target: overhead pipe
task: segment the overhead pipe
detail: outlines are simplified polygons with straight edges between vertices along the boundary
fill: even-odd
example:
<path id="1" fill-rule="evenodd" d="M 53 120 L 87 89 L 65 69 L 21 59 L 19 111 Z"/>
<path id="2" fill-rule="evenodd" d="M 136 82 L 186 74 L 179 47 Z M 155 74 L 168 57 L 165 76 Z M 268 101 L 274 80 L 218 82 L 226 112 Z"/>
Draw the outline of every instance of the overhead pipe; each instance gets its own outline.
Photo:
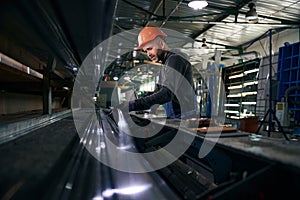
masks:
<path id="1" fill-rule="evenodd" d="M 235 58 L 239 59 L 250 58 L 248 57 L 252 58 L 253 55 L 253 59 L 260 58 L 260 54 L 256 51 L 249 51 L 251 52 L 246 52 L 241 54 L 227 55 L 229 56 L 225 55 L 223 55 L 220 57 L 226 58 L 230 58 L 234 59 Z"/>
<path id="2" fill-rule="evenodd" d="M 299 28 L 299 24 L 295 23 L 294 24 L 288 23 L 289 24 L 277 23 L 266 23 L 260 22 L 253 24 L 245 22 L 229 22 L 217 21 L 213 21 L 193 20 L 184 20 L 176 18 L 170 17 L 167 19 L 163 19 L 162 17 L 149 19 L 145 19 L 128 17 L 116 17 L 115 20 L 118 21 L 128 20 L 129 21 L 143 21 L 147 20 L 149 22 L 148 23 L 152 21 L 155 22 L 159 21 L 163 21 L 163 23 L 166 23 L 166 21 L 180 23 L 189 23 L 196 24 L 215 25 L 240 25 L 259 26 L 269 26 L 267 27 L 273 26 L 281 28 L 284 28 L 288 26 L 291 28 Z M 202 15 L 204 16 L 208 16 L 209 14 L 207 15 Z"/>
<path id="3" fill-rule="evenodd" d="M 160 2 L 156 7 L 154 10 L 153 14 L 151 14 L 150 17 L 150 19 L 153 15 L 154 13 L 154 15 L 159 16 L 157 15 L 156 14 L 158 10 L 162 4 L 163 3 L 161 0 Z M 145 26 L 148 26 L 149 25 L 149 21 L 148 21 Z"/>
<path id="4" fill-rule="evenodd" d="M 121 0 L 124 2 L 134 7 L 147 13 L 154 16 L 160 17 L 160 16 L 145 9 L 139 6 L 138 6 L 131 2 L 126 0 Z"/>
<path id="5" fill-rule="evenodd" d="M 39 9 L 39 11 L 41 15 L 46 22 L 48 26 L 52 32 L 56 37 L 56 38 L 61 44 L 64 48 L 64 50 L 65 52 L 74 63 L 75 65 L 80 66 L 80 65 L 82 62 L 82 61 L 78 53 L 79 52 L 73 51 L 75 48 L 75 47 L 74 43 L 68 35 L 67 35 L 65 30 L 63 30 L 63 27 L 52 18 L 50 17 L 49 12 L 39 1 L 37 1 L 37 5 Z M 56 12 L 55 14 L 58 16 L 58 15 Z M 61 20 L 59 16 L 58 19 L 60 19 Z"/>
<path id="6" fill-rule="evenodd" d="M 20 71 L 32 76 L 37 77 L 35 78 L 43 79 L 43 75 L 42 74 L 19 62 L 1 53 L 0 54 L 0 63 L 7 65 L 7 66 Z"/>
<path id="7" fill-rule="evenodd" d="M 300 27 L 300 25 L 298 24 L 293 24 L 295 25 L 289 24 L 286 25 L 282 24 L 282 27 L 273 28 L 272 30 L 269 30 L 264 33 L 260 36 L 256 38 L 250 42 L 240 45 L 243 48 L 241 49 L 246 49 L 253 45 L 256 42 L 262 39 L 266 38 L 271 35 L 270 34 L 269 32 L 275 31 L 279 32 L 287 29 L 299 29 Z"/>
<path id="8" fill-rule="evenodd" d="M 24 15 L 26 15 L 28 19 L 27 19 L 30 24 L 32 24 L 34 29 L 38 31 L 39 36 L 44 40 L 46 45 L 48 45 L 50 49 L 56 56 L 57 57 L 67 65 L 68 62 L 60 52 L 61 52 L 68 56 L 69 57 L 71 62 L 75 65 L 79 65 L 77 60 L 73 54 L 71 49 L 69 48 L 67 43 L 65 41 L 61 41 L 65 38 L 59 33 L 59 26 L 58 28 L 51 17 L 50 17 L 48 12 L 40 2 L 36 2 L 29 5 L 29 4 L 22 1 L 21 0 L 21 4 L 20 8 L 23 8 L 19 11 Z M 54 45 L 55 44 L 47 39 L 50 35 L 50 33 L 52 37 L 54 34 L 56 40 L 59 41 L 60 47 L 58 48 Z M 43 24 L 41 24 L 41 20 L 42 18 L 46 22 Z M 41 19 L 37 19 L 37 17 L 34 17 L 34 14 L 39 16 Z M 45 28 L 43 28 L 46 23 L 47 27 L 47 32 Z"/>
<path id="9" fill-rule="evenodd" d="M 175 7 L 163 21 L 160 26 L 160 27 L 164 26 L 167 21 L 168 21 L 171 16 L 178 8 L 182 3 L 184 1 L 182 0 L 179 2 L 178 3 Z"/>
<path id="10" fill-rule="evenodd" d="M 126 20 L 130 21 L 134 20 L 139 21 L 145 21 L 145 20 L 149 21 L 148 24 L 151 21 L 161 21 L 165 20 L 165 15 L 161 16 L 156 15 L 156 17 L 149 19 L 142 18 L 124 17 L 115 17 L 115 20 L 119 21 L 124 20 L 124 21 Z M 208 14 L 204 14 L 189 16 L 171 16 L 169 17 L 169 21 L 178 21 L 183 19 L 196 18 L 208 16 L 217 15 L 222 13 L 206 13 Z M 156 7 L 155 11 L 152 14 L 154 13 L 155 14 L 158 10 L 161 5 L 161 3 Z"/>

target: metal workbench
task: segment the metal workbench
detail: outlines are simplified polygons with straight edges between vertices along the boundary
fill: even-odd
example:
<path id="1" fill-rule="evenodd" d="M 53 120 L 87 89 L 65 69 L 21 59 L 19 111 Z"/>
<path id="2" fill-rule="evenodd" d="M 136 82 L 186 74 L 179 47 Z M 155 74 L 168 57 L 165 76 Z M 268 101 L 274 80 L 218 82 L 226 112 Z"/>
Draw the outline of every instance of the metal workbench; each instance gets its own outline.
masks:
<path id="1" fill-rule="evenodd" d="M 95 118 L 91 117 L 96 111 L 82 109 L 76 112 L 83 118 L 77 119 L 73 117 L 68 117 L 41 128 L 35 129 L 29 133 L 17 139 L 1 145 L 0 197 L 4 199 L 79 199 L 103 200 L 108 199 L 214 199 L 264 199 L 287 198 L 297 196 L 300 177 L 299 157 L 297 153 L 299 149 L 298 142 L 252 135 L 248 133 L 241 132 L 221 134 L 220 138 L 213 134 L 207 135 L 195 134 L 184 126 L 180 126 L 180 120 L 165 119 L 142 115 L 131 114 L 133 121 L 141 127 L 140 131 L 141 135 L 150 131 L 147 125 L 151 122 L 162 127 L 158 135 L 143 139 L 137 139 L 123 132 L 115 121 L 108 114 L 98 110 Z M 122 154 L 118 155 L 112 153 L 113 149 L 108 148 L 109 142 L 116 144 L 118 148 L 135 153 L 145 153 L 160 150 L 173 138 L 172 134 L 181 129 L 183 143 L 189 140 L 192 135 L 193 139 L 189 147 L 180 157 L 164 167 L 151 171 L 138 173 L 122 171 L 111 167 L 99 161 L 99 157 L 115 161 L 127 169 L 141 168 L 160 162 L 158 157 L 155 163 L 146 157 L 138 162 L 122 160 Z M 204 157 L 199 157 L 199 151 L 204 142 L 208 145 L 216 143 L 213 147 L 211 152 Z M 76 134 L 79 130 L 75 125 L 78 121 L 82 122 L 84 135 Z M 98 158 L 89 151 L 94 148 L 98 150 L 96 144 L 102 148 Z M 166 159 L 172 158 L 172 152 L 162 151 Z"/>

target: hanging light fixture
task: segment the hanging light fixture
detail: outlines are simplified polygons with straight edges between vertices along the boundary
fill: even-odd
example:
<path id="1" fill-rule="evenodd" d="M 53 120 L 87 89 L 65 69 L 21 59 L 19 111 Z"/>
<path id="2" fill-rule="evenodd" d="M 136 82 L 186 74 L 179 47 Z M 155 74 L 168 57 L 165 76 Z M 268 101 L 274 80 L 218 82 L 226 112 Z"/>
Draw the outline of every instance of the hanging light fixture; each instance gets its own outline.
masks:
<path id="1" fill-rule="evenodd" d="M 246 20 L 250 23 L 254 23 L 258 22 L 258 15 L 256 11 L 256 7 L 254 3 L 250 3 L 248 4 L 249 10 L 246 14 Z"/>
<path id="2" fill-rule="evenodd" d="M 196 1 L 190 1 L 188 4 L 188 6 L 196 10 L 201 9 L 202 9 L 208 5 L 207 1 L 200 1 L 194 0 Z"/>
<path id="3" fill-rule="evenodd" d="M 202 46 L 200 47 L 207 49 L 209 48 L 207 44 L 206 43 L 206 38 L 203 38 L 202 41 Z"/>

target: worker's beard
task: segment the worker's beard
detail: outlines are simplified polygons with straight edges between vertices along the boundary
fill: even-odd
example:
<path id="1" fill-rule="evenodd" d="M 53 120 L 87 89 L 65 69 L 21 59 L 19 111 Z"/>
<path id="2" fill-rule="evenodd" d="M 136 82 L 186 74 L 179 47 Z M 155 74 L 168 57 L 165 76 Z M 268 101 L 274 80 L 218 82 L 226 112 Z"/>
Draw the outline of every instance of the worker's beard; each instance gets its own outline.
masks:
<path id="1" fill-rule="evenodd" d="M 157 60 L 155 60 L 155 62 L 159 62 L 163 60 L 165 56 L 165 51 L 161 49 L 158 49 L 157 52 Z"/>

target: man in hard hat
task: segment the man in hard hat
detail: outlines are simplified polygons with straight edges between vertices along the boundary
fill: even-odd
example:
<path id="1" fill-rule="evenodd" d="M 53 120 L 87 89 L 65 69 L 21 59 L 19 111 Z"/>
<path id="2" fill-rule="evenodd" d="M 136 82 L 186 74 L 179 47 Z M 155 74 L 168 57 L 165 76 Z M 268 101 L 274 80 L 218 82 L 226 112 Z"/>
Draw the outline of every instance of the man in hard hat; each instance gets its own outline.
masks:
<path id="1" fill-rule="evenodd" d="M 153 62 L 161 63 L 162 67 L 157 86 L 153 94 L 129 102 L 129 111 L 134 111 L 150 109 L 153 106 L 158 104 L 163 105 L 166 111 L 167 117 L 172 118 L 179 118 L 186 117 L 189 115 L 195 114 L 195 99 L 194 92 L 192 95 L 180 90 L 182 86 L 182 79 L 188 80 L 189 87 L 193 88 L 193 74 L 190 62 L 180 55 L 170 51 L 166 41 L 167 35 L 162 30 L 157 27 L 150 26 L 142 29 L 138 36 L 138 45 L 137 50 L 143 50 Z M 183 104 L 186 112 L 182 113 L 182 109 L 180 104 Z M 179 91 L 176 95 L 181 94 L 180 98 L 175 95 L 173 91 Z"/>

